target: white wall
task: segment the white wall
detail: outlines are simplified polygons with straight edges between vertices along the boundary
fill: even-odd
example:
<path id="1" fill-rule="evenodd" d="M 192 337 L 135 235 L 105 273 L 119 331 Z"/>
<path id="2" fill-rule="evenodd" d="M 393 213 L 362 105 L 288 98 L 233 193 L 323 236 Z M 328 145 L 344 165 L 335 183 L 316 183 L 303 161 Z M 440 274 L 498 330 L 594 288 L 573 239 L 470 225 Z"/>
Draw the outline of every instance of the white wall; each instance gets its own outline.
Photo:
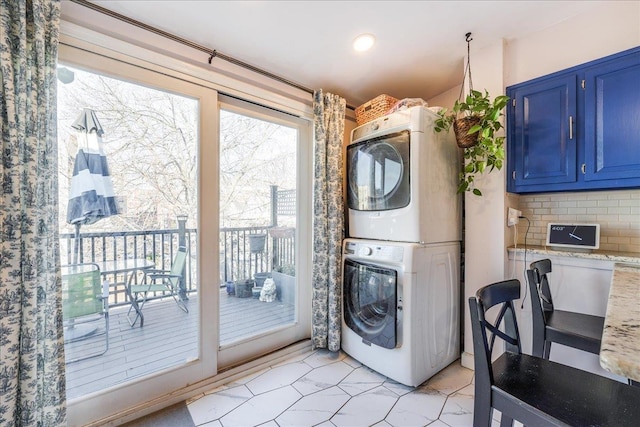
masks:
<path id="1" fill-rule="evenodd" d="M 449 109 L 453 108 L 454 103 L 459 98 L 461 86 L 462 85 L 458 85 L 439 95 L 435 97 L 428 100 L 428 104 L 431 108 L 436 106 L 443 107 Z M 462 75 L 462 70 L 460 70 L 460 74 Z"/>
<path id="2" fill-rule="evenodd" d="M 506 41 L 505 45 L 493 46 L 477 51 L 471 46 L 472 66 L 474 89 L 488 89 L 492 96 L 503 93 L 508 86 L 570 67 L 640 45 L 640 2 L 611 1 L 601 4 L 580 15 L 525 37 Z M 472 367 L 472 343 L 466 298 L 474 294 L 480 287 L 495 281 L 511 278 L 508 271 L 507 247 L 513 244 L 513 232 L 506 227 L 506 207 L 517 205 L 522 196 L 507 194 L 504 171 L 483 177 L 479 182 L 484 195 L 480 198 L 472 196 L 466 196 L 465 265 L 465 336 L 462 362 L 464 366 Z M 451 97 L 453 89 L 428 101 L 431 106 Z M 474 34 L 477 39 L 482 35 Z"/>
<path id="3" fill-rule="evenodd" d="M 469 317 L 468 298 L 484 285 L 504 279 L 506 255 L 505 247 L 506 217 L 505 199 L 506 189 L 503 166 L 501 171 L 495 170 L 475 178 L 476 187 L 482 191 L 482 196 L 476 196 L 469 192 L 465 193 L 465 258 L 464 293 L 465 331 L 462 364 L 468 367 L 473 367 L 473 345 Z M 502 42 L 478 51 L 471 49 L 473 82 L 474 89 L 482 91 L 486 90 L 494 97 L 504 92 L 502 69 L 504 54 Z"/>
<path id="4" fill-rule="evenodd" d="M 508 86 L 558 71 L 640 45 L 640 1 L 609 1 L 599 5 L 582 14 L 541 31 L 522 38 L 508 41 L 505 51 L 505 85 Z"/>
<path id="5" fill-rule="evenodd" d="M 163 37 L 69 1 L 62 1 L 61 43 L 70 42 L 77 46 L 84 42 L 91 43 L 90 50 L 95 51 L 95 45 L 135 57 L 141 51 L 136 47 L 141 47 L 153 53 L 140 59 L 213 83 L 216 90 L 288 112 L 292 106 L 305 117 L 312 117 L 312 96 L 307 92 L 258 74 L 215 57 L 209 65 L 209 54 Z M 136 46 L 131 50 L 126 46 Z"/>

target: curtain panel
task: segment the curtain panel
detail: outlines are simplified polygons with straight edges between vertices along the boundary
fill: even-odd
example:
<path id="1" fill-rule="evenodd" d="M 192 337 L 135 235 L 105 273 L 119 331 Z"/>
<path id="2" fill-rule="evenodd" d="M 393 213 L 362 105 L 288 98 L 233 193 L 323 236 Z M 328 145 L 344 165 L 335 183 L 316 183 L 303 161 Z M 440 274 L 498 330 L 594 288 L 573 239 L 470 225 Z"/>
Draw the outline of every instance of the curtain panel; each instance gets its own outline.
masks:
<path id="1" fill-rule="evenodd" d="M 0 177 L 0 426 L 58 426 L 66 424 L 66 407 L 58 232 L 57 146 L 56 111 L 56 70 L 60 8 L 60 2 L 49 0 L 2 0 L 0 11 L 0 108 L 2 137 Z"/>
<path id="2" fill-rule="evenodd" d="M 342 154 L 346 100 L 338 96 L 317 90 L 314 94 L 313 104 L 314 118 L 314 180 L 313 213 L 313 256 L 312 333 L 312 348 L 326 348 L 332 351 L 338 351 L 340 346 L 342 286 L 341 279 L 341 247 L 344 234 L 343 179 L 344 176 Z"/>

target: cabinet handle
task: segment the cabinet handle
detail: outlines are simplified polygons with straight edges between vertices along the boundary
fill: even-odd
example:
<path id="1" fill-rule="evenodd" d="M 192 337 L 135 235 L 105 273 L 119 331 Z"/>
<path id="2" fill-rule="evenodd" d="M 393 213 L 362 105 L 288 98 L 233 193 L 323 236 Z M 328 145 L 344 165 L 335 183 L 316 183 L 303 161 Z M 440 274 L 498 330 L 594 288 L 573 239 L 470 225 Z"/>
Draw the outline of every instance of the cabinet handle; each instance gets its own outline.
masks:
<path id="1" fill-rule="evenodd" d="M 586 174 L 586 164 L 582 164 L 581 169 L 581 171 L 583 175 Z"/>
<path id="2" fill-rule="evenodd" d="M 569 118 L 569 139 L 572 140 L 573 138 L 573 118 L 571 115 Z"/>

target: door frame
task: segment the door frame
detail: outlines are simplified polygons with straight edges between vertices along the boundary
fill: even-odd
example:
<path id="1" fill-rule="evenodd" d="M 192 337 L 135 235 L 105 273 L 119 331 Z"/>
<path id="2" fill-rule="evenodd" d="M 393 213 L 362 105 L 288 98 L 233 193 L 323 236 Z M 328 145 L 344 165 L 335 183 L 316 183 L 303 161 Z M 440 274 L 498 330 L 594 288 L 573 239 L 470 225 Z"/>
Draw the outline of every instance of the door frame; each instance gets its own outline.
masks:
<path id="1" fill-rule="evenodd" d="M 59 62 L 75 67 L 133 83 L 193 98 L 199 100 L 198 183 L 198 273 L 199 333 L 198 358 L 182 365 L 161 370 L 151 375 L 67 402 L 68 426 L 75 426 L 101 422 L 137 410 L 155 400 L 161 399 L 196 382 L 217 375 L 217 337 L 210 339 L 211 332 L 201 326 L 215 324 L 216 318 L 213 310 L 203 310 L 202 307 L 217 306 L 217 290 L 219 286 L 213 278 L 219 277 L 219 267 L 214 261 L 218 252 L 218 201 L 216 197 L 204 197 L 205 194 L 218 193 L 218 168 L 217 155 L 218 120 L 210 120 L 217 115 L 217 90 L 169 75 L 153 67 L 144 67 L 68 45 L 59 44 Z"/>
<path id="2" fill-rule="evenodd" d="M 264 106 L 222 94 L 220 93 L 218 115 L 220 109 L 298 129 L 296 192 L 297 203 L 296 232 L 296 300 L 296 313 L 294 325 L 279 328 L 223 346 L 218 348 L 218 370 L 227 369 L 285 347 L 299 341 L 310 338 L 311 334 L 311 273 L 312 197 L 312 149 L 311 124 L 308 120 Z"/>

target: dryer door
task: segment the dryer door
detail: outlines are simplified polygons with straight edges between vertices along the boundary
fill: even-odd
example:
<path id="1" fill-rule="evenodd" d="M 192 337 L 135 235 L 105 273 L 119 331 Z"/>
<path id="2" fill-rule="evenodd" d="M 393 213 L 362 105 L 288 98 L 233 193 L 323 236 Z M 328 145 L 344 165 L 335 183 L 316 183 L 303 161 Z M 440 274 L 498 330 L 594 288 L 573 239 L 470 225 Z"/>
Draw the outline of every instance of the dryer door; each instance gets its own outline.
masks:
<path id="1" fill-rule="evenodd" d="M 347 147 L 348 193 L 348 204 L 350 209 L 362 211 L 375 211 L 397 209 L 407 206 L 411 200 L 410 187 L 410 167 L 409 156 L 410 132 L 406 130 L 355 143 Z"/>
<path id="2" fill-rule="evenodd" d="M 344 320 L 347 326 L 363 338 L 365 342 L 375 344 L 384 348 L 392 349 L 396 347 L 397 339 L 396 325 L 397 311 L 397 270 L 359 262 L 346 258 L 344 262 L 343 312 Z"/>

